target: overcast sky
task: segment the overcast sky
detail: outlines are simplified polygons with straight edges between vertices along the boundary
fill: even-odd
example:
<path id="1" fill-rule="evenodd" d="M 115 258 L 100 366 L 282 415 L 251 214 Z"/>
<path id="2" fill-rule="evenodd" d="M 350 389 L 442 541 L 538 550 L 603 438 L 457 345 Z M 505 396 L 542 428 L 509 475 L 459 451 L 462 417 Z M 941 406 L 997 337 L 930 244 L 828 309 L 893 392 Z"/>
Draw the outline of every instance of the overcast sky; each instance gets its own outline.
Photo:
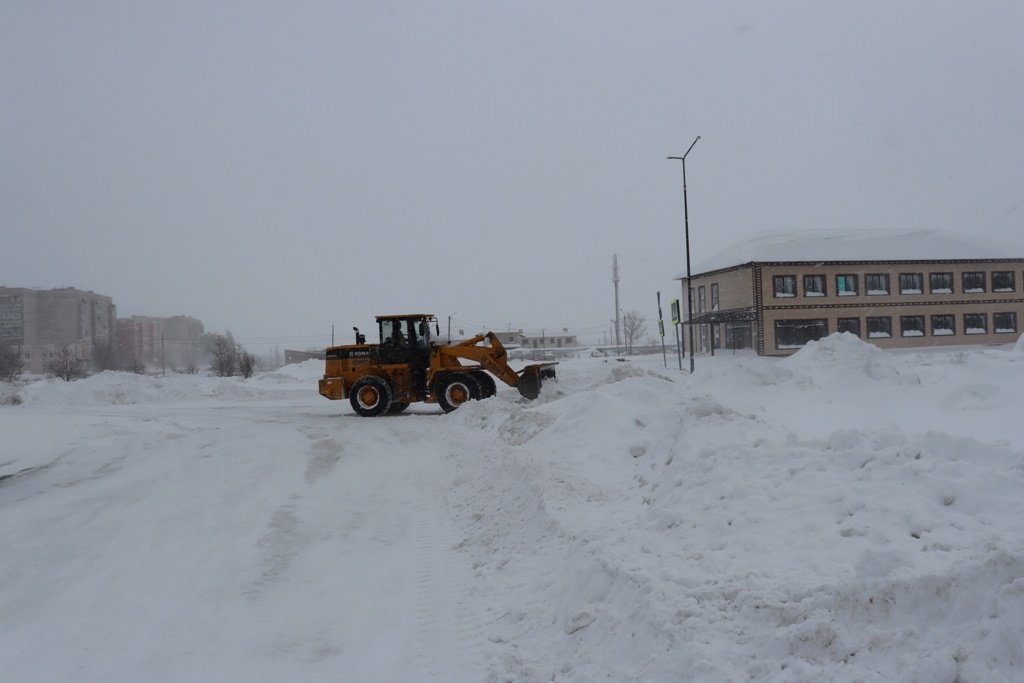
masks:
<path id="1" fill-rule="evenodd" d="M 614 316 L 611 255 L 619 254 L 621 308 L 656 320 L 655 292 L 678 297 L 674 276 L 685 269 L 682 172 L 676 156 L 701 136 L 686 162 L 693 264 L 761 231 L 792 229 L 924 228 L 979 235 L 1024 247 L 1024 3 L 1013 1 L 703 2 L 123 2 L 8 0 L 0 4 L 0 285 L 30 287 L 73 286 L 112 296 L 121 315 L 192 315 L 214 331 L 229 330 L 256 350 L 323 344 L 336 324 L 339 341 L 349 341 L 351 326 L 371 327 L 374 313 L 433 312 L 469 332 L 489 329 L 561 330 L 599 342 Z"/>

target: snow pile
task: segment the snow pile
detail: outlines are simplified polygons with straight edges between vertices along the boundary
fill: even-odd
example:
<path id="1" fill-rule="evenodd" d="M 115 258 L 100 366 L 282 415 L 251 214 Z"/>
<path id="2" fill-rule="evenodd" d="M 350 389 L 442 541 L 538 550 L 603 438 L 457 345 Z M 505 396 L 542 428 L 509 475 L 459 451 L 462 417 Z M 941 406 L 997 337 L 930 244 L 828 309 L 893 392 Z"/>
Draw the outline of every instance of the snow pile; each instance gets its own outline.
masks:
<path id="1" fill-rule="evenodd" d="M 921 381 L 915 373 L 901 374 L 897 369 L 893 357 L 876 346 L 863 341 L 851 333 L 845 332 L 831 335 L 820 340 L 810 342 L 796 353 L 782 360 L 782 366 L 794 372 L 804 385 L 819 381 L 819 385 L 847 382 L 859 375 L 863 375 L 873 380 L 897 384 L 917 384 Z"/>
<path id="2" fill-rule="evenodd" d="M 586 358 L 564 361 L 537 401 L 527 402 L 511 387 L 445 415 L 436 406 L 413 405 L 401 416 L 364 419 L 316 394 L 321 360 L 242 380 L 194 376 L 155 378 L 108 372 L 80 382 L 34 381 L 22 387 L 23 404 L 0 406 L 5 449 L 0 459 L 1 610 L 6 628 L 0 649 L 7 676 L 18 681 L 156 678 L 161 680 L 704 681 L 960 683 L 1021 680 L 1024 658 L 1024 413 L 1022 340 L 1015 347 L 884 352 L 849 335 L 833 335 L 784 360 L 730 354 L 699 358 L 693 376 L 663 365 L 661 355 L 623 360 Z"/>
<path id="3" fill-rule="evenodd" d="M 1011 680 L 1024 664 L 1024 496 L 1024 453 L 994 440 L 951 436 L 941 430 L 909 435 L 893 425 L 862 424 L 855 412 L 844 415 L 847 426 L 818 438 L 803 436 L 798 415 L 791 425 L 771 422 L 689 384 L 699 376 L 669 383 L 632 364 L 585 382 L 563 367 L 563 380 L 574 392 L 537 408 L 499 402 L 469 406 L 445 419 L 481 433 L 482 449 L 459 461 L 481 487 L 466 494 L 467 550 L 491 595 L 516 587 L 502 602 L 518 605 L 490 627 L 489 639 L 516 645 L 498 669 L 511 680 L 593 680 L 610 675 L 617 680 L 695 680 L 902 681 Z M 778 364 L 792 374 L 783 382 L 819 401 L 840 385 L 920 386 L 914 366 L 847 335 L 835 335 Z M 790 390 L 777 383 L 747 387 L 787 406 L 793 403 Z M 871 400 L 870 389 L 855 393 L 859 401 Z M 999 374 L 996 356 L 987 374 Z"/>

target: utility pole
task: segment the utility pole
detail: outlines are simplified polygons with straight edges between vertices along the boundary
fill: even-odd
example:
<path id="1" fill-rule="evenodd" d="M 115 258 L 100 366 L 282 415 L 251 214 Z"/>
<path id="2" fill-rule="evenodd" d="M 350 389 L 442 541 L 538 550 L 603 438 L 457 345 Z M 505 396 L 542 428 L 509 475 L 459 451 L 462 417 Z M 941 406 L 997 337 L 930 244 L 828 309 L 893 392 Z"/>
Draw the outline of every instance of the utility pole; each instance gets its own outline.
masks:
<path id="1" fill-rule="evenodd" d="M 688 211 L 686 181 L 686 167 L 685 163 L 686 157 L 700 139 L 698 135 L 682 157 L 667 157 L 667 159 L 682 161 L 684 200 L 684 221 L 687 274 L 687 299 L 688 303 L 687 322 L 689 329 L 690 353 L 690 374 L 694 373 L 694 334 L 692 321 L 693 317 L 693 292 L 691 270 L 690 245 L 688 223 Z"/>
<path id="2" fill-rule="evenodd" d="M 665 344 L 665 335 L 662 310 L 660 296 L 660 290 L 657 293 L 658 319 L 658 327 L 663 353 L 663 362 L 665 367 L 667 368 L 667 354 Z"/>
<path id="3" fill-rule="evenodd" d="M 620 336 L 620 318 L 619 295 L 619 280 L 617 260 L 617 254 L 613 254 L 613 280 L 615 300 L 615 343 L 617 348 L 621 345 Z"/>

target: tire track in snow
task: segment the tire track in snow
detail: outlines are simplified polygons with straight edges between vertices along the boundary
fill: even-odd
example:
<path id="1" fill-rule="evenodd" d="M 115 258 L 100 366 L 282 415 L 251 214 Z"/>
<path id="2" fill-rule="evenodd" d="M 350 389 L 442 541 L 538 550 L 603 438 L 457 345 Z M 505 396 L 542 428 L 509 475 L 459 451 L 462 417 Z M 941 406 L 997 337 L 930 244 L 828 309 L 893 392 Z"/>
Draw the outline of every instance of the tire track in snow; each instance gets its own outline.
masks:
<path id="1" fill-rule="evenodd" d="M 443 484 L 446 478 L 429 475 L 421 469 L 416 478 L 421 497 L 415 508 L 418 519 L 416 530 L 419 559 L 415 612 L 416 622 L 416 662 L 421 674 L 430 676 L 425 680 L 448 681 L 480 681 L 486 678 L 484 641 L 481 635 L 481 621 L 471 596 L 473 578 L 466 559 L 457 552 L 458 542 L 450 524 Z"/>

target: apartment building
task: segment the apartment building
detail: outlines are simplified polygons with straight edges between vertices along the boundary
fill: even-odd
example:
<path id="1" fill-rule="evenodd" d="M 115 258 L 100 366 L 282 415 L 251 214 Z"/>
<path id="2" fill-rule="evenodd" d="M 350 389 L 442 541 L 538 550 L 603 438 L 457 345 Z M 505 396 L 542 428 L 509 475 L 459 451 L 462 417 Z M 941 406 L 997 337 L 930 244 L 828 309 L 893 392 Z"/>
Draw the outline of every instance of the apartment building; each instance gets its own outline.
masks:
<path id="1" fill-rule="evenodd" d="M 697 352 L 710 352 L 724 348 L 752 348 L 762 355 L 789 355 L 809 342 L 836 332 L 848 332 L 883 348 L 1009 343 L 1018 339 L 1024 319 L 1024 256 L 1002 245 L 983 244 L 934 232 L 869 233 L 772 234 L 744 244 L 742 248 L 714 258 L 711 267 L 693 276 L 694 314 L 687 323 L 695 326 Z M 682 278 L 683 303 L 686 299 L 686 278 Z"/>
<path id="2" fill-rule="evenodd" d="M 0 344 L 16 347 L 22 355 L 26 370 L 33 372 L 43 372 L 47 363 L 64 347 L 69 347 L 78 358 L 91 361 L 100 353 L 114 345 L 116 308 L 110 297 L 70 287 L 46 290 L 26 288 L 0 287 Z"/>
<path id="3" fill-rule="evenodd" d="M 171 368 L 180 368 L 198 364 L 206 355 L 203 323 L 196 318 L 180 315 L 168 317 L 134 316 L 117 320 L 118 358 L 121 365 L 128 366 L 137 363 L 152 366 L 163 366 Z"/>

